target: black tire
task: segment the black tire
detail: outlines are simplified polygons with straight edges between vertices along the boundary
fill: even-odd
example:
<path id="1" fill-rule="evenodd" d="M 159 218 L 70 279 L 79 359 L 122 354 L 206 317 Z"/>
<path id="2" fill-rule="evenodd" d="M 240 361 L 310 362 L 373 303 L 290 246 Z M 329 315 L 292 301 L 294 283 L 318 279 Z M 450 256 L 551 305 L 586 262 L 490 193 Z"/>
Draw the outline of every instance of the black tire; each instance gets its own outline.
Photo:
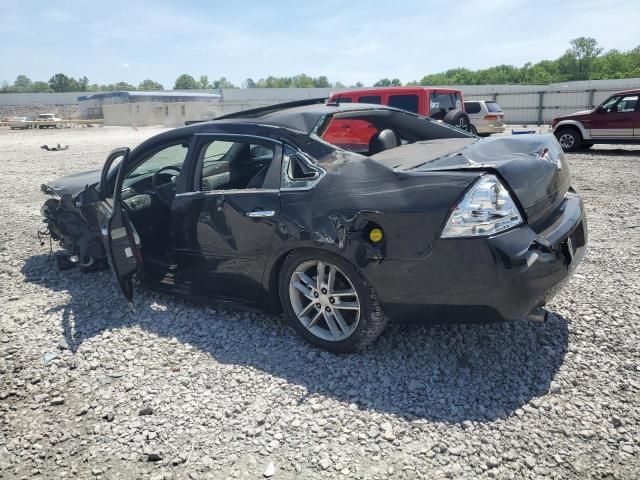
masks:
<path id="1" fill-rule="evenodd" d="M 479 135 L 476 128 L 472 123 L 469 127 L 469 132 L 473 134 L 474 135 L 479 136 Z"/>
<path id="2" fill-rule="evenodd" d="M 581 148 L 582 142 L 582 137 L 578 129 L 569 127 L 568 127 L 558 129 L 555 133 L 555 136 L 560 144 L 561 148 L 566 152 L 572 152 L 577 150 Z"/>
<path id="3" fill-rule="evenodd" d="M 462 110 L 456 109 L 458 110 L 451 110 L 443 117 L 443 122 L 461 129 L 470 132 L 472 127 L 470 119 L 468 115 Z"/>
<path id="4" fill-rule="evenodd" d="M 595 145 L 592 143 L 583 142 L 581 146 L 582 149 L 589 149 Z"/>
<path id="5" fill-rule="evenodd" d="M 310 343 L 334 353 L 351 353 L 359 351 L 371 344 L 383 331 L 387 323 L 387 319 L 382 310 L 376 294 L 370 284 L 354 266 L 342 258 L 320 250 L 304 250 L 293 251 L 285 260 L 281 268 L 279 278 L 279 292 L 281 304 L 286 318 L 297 333 Z M 347 338 L 337 341 L 328 341 L 315 335 L 302 324 L 295 313 L 289 290 L 290 281 L 296 269 L 305 263 L 311 261 L 319 261 L 336 266 L 350 281 L 357 293 L 360 306 L 359 320 L 355 329 Z"/>

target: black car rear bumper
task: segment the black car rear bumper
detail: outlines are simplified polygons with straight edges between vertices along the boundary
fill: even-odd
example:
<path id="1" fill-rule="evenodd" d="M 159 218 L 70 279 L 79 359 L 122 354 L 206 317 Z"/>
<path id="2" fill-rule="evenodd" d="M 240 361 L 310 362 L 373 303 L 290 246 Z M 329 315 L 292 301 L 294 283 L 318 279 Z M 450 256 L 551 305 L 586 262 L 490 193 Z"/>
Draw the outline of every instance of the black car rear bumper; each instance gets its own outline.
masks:
<path id="1" fill-rule="evenodd" d="M 485 238 L 439 239 L 425 258 L 415 261 L 384 261 L 365 270 L 378 295 L 385 312 L 395 322 L 424 320 L 441 321 L 478 321 L 521 319 L 551 299 L 565 280 L 571 275 L 585 254 L 587 239 L 586 219 L 581 197 L 570 191 L 552 216 L 541 225 L 532 227 L 526 224 L 493 237 Z"/>

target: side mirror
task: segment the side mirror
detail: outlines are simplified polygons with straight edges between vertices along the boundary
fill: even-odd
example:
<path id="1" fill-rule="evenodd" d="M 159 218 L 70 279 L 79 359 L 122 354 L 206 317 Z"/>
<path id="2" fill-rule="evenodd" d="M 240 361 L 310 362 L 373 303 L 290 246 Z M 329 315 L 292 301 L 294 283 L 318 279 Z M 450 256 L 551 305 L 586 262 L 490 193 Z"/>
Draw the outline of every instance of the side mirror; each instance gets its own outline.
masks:
<path id="1" fill-rule="evenodd" d="M 108 176 L 112 165 L 116 159 L 125 155 L 128 150 L 128 147 L 121 147 L 110 152 L 105 162 L 101 173 L 100 182 L 98 186 L 98 195 L 103 199 L 109 197 L 109 185 Z"/>

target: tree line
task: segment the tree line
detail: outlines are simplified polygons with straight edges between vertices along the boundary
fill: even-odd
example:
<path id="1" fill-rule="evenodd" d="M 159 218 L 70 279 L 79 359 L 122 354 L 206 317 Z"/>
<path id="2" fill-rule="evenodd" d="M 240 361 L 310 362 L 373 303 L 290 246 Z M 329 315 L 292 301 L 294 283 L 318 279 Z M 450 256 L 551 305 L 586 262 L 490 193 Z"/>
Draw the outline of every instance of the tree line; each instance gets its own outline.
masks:
<path id="1" fill-rule="evenodd" d="M 521 67 L 510 65 L 500 65 L 484 69 L 474 70 L 463 68 L 457 68 L 438 73 L 425 75 L 422 79 L 408 82 L 404 84 L 408 86 L 421 85 L 472 85 L 495 84 L 545 84 L 578 80 L 586 80 L 630 78 L 640 77 L 640 46 L 625 52 L 613 49 L 603 53 L 602 49 L 594 38 L 580 37 L 571 41 L 569 47 L 563 55 L 555 60 L 544 60 L 535 64 L 527 63 Z M 1 93 L 68 92 L 78 92 L 83 91 L 94 92 L 124 90 L 164 90 L 163 84 L 150 79 L 144 80 L 136 86 L 123 81 L 108 85 L 90 84 L 86 75 L 77 79 L 58 72 L 47 81 L 33 81 L 25 75 L 19 75 L 12 85 L 5 81 L 0 89 Z M 225 77 L 210 81 L 208 75 L 202 75 L 197 79 L 186 73 L 177 78 L 173 86 L 173 90 L 206 89 L 262 88 L 343 88 L 347 86 L 338 81 L 331 83 L 326 76 L 311 77 L 303 73 L 290 77 L 279 77 L 269 76 L 255 81 L 249 77 L 238 86 L 234 84 Z M 383 78 L 373 84 L 374 87 L 403 86 L 399 78 Z M 356 88 L 365 86 L 361 81 L 348 87 Z"/>

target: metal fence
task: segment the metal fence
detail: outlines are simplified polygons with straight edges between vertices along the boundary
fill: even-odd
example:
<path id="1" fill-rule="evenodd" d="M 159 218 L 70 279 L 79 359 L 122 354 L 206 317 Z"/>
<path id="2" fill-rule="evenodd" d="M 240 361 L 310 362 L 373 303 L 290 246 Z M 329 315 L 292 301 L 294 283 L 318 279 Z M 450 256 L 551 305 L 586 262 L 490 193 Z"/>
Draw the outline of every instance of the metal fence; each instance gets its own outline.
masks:
<path id="1" fill-rule="evenodd" d="M 640 87 L 640 78 L 632 79 L 583 81 L 543 85 L 472 85 L 442 86 L 462 89 L 466 100 L 495 100 L 504 110 L 506 123 L 519 124 L 548 124 L 556 116 L 572 113 L 581 110 L 590 109 L 599 104 L 614 92 Z M 327 97 L 331 94 L 345 89 L 317 88 L 308 89 L 280 88 L 278 89 L 225 89 L 221 91 L 223 98 L 221 106 L 223 111 L 239 110 L 288 101 L 320 97 Z M 73 93 L 5 94 L 0 94 L 0 105 L 29 105 L 33 104 L 56 105 L 78 104 L 78 96 L 90 94 L 85 92 Z M 194 90 L 190 92 L 200 92 L 212 93 L 212 90 Z"/>

